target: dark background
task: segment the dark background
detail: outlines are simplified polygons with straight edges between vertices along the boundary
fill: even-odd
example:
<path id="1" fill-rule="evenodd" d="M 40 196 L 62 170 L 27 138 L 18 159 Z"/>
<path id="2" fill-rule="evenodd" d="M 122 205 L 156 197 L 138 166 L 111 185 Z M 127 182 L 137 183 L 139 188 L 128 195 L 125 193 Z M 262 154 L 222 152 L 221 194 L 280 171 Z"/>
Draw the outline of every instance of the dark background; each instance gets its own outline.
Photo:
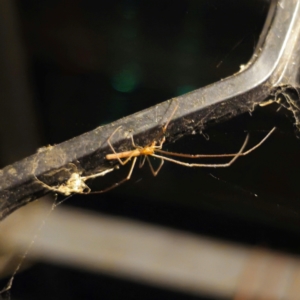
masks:
<path id="1" fill-rule="evenodd" d="M 21 52 L 26 66 L 23 80 L 29 88 L 22 95 L 22 87 L 8 77 L 20 76 L 16 62 L 16 70 L 1 68 L 6 81 L 0 84 L 2 91 L 2 113 L 1 127 L 1 155 L 0 162 L 3 166 L 34 153 L 38 147 L 48 144 L 57 144 L 99 126 L 176 96 L 217 81 L 238 72 L 241 65 L 247 63 L 253 53 L 268 10 L 268 1 L 198 1 L 194 0 L 186 1 L 103 1 L 57 0 L 45 1 L 27 0 L 15 2 L 17 25 L 22 43 Z M 165 164 L 158 176 L 154 178 L 146 165 L 143 170 L 135 170 L 132 179 L 120 187 L 103 195 L 87 196 L 74 196 L 64 204 L 77 206 L 112 215 L 121 216 L 226 240 L 299 254 L 299 188 L 298 179 L 300 142 L 295 137 L 292 117 L 285 111 L 276 112 L 275 107 L 264 107 L 207 130 L 204 135 L 187 137 L 168 147 L 169 150 L 187 153 L 225 153 L 237 151 L 243 142 L 246 132 L 250 132 L 250 145 L 255 145 L 275 125 L 279 128 L 265 144 L 246 158 L 241 158 L 229 169 L 191 169 L 169 163 Z M 196 297 L 107 276 L 103 274 L 93 275 L 56 265 L 48 265 L 40 263 L 16 276 L 11 296 L 21 299 L 119 299 L 212 299 Z M 116 182 L 126 176 L 127 168 L 105 178 L 108 184 Z M 17 90 L 10 100 L 10 89 Z M 0 64 L 5 67 L 5 57 Z"/>

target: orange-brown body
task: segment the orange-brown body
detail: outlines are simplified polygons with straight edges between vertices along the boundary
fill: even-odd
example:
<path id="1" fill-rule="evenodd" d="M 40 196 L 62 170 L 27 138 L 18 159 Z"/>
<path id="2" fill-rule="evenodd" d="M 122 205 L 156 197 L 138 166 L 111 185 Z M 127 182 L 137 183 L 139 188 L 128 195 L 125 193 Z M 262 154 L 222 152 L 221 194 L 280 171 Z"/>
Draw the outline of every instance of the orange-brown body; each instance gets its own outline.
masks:
<path id="1" fill-rule="evenodd" d="M 139 148 L 129 151 L 125 151 L 123 152 L 110 154 L 106 155 L 106 159 L 108 160 L 112 160 L 120 158 L 125 158 L 142 156 L 143 155 L 152 155 L 155 153 L 155 149 L 153 145 L 149 146 L 147 146 L 143 148 Z"/>

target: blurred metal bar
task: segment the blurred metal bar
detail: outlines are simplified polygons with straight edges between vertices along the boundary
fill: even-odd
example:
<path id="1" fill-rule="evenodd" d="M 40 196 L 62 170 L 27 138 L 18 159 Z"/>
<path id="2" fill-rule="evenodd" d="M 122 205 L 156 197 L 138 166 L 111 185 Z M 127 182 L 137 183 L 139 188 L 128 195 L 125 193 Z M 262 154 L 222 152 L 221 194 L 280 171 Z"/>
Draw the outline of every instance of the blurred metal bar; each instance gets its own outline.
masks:
<path id="1" fill-rule="evenodd" d="M 229 299 L 241 300 L 260 299 L 276 300 L 283 299 L 290 300 L 297 299 L 300 294 L 300 258 L 264 250 L 216 240 L 193 234 L 115 217 L 106 216 L 69 208 L 60 207 L 46 220 L 46 224 L 41 231 L 37 229 L 49 211 L 49 206 L 45 206 L 45 201 L 40 201 L 20 210 L 0 224 L 2 254 L 6 248 L 9 255 L 14 252 L 17 257 L 22 257 L 35 235 L 38 235 L 26 259 L 66 265 L 86 270 L 90 272 L 98 272 L 178 291 L 199 295 L 207 295 Z"/>
<path id="2" fill-rule="evenodd" d="M 229 119 L 246 112 L 250 112 L 270 95 L 283 85 L 295 85 L 298 79 L 299 57 L 300 12 L 299 7 L 299 0 L 283 0 L 272 2 L 267 20 L 255 53 L 249 63 L 238 73 L 228 78 L 216 83 L 189 93 L 172 100 L 167 101 L 89 132 L 65 142 L 40 152 L 5 168 L 0 171 L 0 220 L 19 207 L 39 197 L 48 191 L 34 179 L 33 174 L 40 177 L 49 185 L 61 184 L 70 178 L 71 174 L 76 171 L 84 175 L 92 174 L 110 168 L 118 162 L 107 161 L 104 156 L 111 152 L 107 144 L 107 140 L 118 126 L 123 126 L 113 137 L 112 143 L 116 151 L 126 151 L 132 148 L 131 141 L 128 137 L 131 132 L 137 145 L 141 146 L 149 144 L 161 134 L 161 130 L 177 103 L 179 107 L 168 127 L 167 134 L 167 142 L 172 142 L 184 135 L 199 132 L 213 124 Z"/>

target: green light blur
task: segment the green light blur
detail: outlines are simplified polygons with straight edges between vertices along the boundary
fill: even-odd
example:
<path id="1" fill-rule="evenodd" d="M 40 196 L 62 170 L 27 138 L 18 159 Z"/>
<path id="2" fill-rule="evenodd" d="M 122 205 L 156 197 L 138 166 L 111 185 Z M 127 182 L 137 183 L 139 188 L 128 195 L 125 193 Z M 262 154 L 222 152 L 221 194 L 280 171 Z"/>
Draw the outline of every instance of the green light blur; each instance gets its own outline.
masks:
<path id="1" fill-rule="evenodd" d="M 196 89 L 197 88 L 193 85 L 183 85 L 179 87 L 178 87 L 176 91 L 176 96 L 179 96 L 187 93 L 192 91 Z"/>
<path id="2" fill-rule="evenodd" d="M 111 83 L 114 89 L 120 92 L 127 93 L 131 92 L 136 89 L 137 86 L 139 82 L 139 72 L 138 67 L 136 64 L 132 64 L 127 66 L 114 75 Z"/>

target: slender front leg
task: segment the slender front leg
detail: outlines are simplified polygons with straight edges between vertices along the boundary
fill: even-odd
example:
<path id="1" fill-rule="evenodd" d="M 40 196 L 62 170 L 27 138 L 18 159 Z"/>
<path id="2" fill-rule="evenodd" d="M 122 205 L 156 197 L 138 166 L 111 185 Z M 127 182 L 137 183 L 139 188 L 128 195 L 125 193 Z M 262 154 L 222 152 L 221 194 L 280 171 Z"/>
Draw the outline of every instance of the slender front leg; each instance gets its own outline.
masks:
<path id="1" fill-rule="evenodd" d="M 133 161 L 128 174 L 127 177 L 116 183 L 109 187 L 104 189 L 105 190 L 98 191 L 87 193 L 85 194 L 98 194 L 106 192 L 111 190 L 119 186 L 131 178 L 132 173 L 136 163 L 137 157 L 135 157 L 134 156 Z"/>

